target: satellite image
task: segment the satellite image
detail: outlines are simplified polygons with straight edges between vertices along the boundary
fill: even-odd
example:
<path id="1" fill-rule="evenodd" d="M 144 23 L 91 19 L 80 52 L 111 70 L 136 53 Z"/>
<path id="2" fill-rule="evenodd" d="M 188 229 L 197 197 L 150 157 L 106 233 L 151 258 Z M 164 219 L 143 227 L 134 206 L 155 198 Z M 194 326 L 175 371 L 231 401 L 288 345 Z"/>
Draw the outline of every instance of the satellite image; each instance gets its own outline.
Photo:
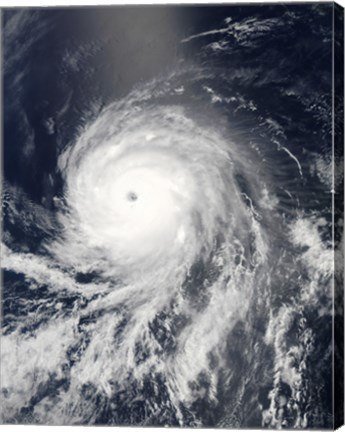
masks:
<path id="1" fill-rule="evenodd" d="M 343 420 L 343 412 L 337 409 L 334 394 L 341 395 L 342 370 L 334 369 L 335 361 L 343 358 L 343 347 L 336 340 L 343 337 L 342 279 L 343 217 L 343 123 L 343 99 L 334 95 L 343 85 L 342 9 L 331 2 L 307 3 L 87 7 L 81 8 L 8 8 L 2 10 L 3 99 L 2 248 L 1 424 L 164 426 L 235 428 L 331 429 Z"/>

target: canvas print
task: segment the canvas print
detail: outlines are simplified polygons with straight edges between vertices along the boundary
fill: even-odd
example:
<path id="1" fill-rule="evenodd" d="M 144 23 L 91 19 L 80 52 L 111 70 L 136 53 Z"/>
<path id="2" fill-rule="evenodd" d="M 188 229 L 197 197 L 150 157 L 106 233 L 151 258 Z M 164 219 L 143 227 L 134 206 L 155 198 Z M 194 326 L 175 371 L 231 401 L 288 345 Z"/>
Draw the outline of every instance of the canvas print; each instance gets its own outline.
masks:
<path id="1" fill-rule="evenodd" d="M 2 142 L 1 419 L 1 424 L 90 425 L 296 429 L 332 429 L 343 424 L 343 115 L 344 35 L 343 9 L 332 2 L 204 5 L 152 5 L 92 7 L 4 8 L 1 12 L 2 56 Z"/>

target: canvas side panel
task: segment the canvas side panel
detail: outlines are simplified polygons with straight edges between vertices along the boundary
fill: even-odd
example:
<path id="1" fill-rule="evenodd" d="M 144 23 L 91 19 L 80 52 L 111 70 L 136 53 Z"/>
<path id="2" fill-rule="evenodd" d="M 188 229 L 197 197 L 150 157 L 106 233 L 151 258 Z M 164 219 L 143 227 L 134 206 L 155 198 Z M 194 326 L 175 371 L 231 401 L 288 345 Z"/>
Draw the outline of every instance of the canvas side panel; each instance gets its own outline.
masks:
<path id="1" fill-rule="evenodd" d="M 334 205 L 334 230 L 335 252 L 335 281 L 334 306 L 335 313 L 334 326 L 334 427 L 338 428 L 344 424 L 344 237 L 344 228 L 343 224 L 344 216 L 344 9 L 335 3 L 334 8 L 334 182 L 335 186 Z"/>

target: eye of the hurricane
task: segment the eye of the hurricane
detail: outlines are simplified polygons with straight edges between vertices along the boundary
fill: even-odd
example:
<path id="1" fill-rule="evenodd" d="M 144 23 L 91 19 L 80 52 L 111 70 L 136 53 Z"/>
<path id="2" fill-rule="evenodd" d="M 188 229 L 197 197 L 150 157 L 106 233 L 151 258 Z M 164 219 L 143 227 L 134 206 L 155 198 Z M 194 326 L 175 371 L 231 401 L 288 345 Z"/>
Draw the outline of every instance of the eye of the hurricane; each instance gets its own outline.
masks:
<path id="1" fill-rule="evenodd" d="M 134 202 L 138 200 L 138 195 L 133 191 L 129 191 L 127 194 L 127 200 L 131 202 Z"/>

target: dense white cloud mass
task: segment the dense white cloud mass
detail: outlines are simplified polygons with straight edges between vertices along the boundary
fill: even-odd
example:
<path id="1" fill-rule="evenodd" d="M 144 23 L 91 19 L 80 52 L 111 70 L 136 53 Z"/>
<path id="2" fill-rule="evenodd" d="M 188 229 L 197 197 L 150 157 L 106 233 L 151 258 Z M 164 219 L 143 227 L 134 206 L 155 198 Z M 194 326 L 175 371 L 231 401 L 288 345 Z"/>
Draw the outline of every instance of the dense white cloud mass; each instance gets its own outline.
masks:
<path id="1" fill-rule="evenodd" d="M 62 156 L 63 171 L 67 185 L 65 200 L 66 207 L 60 217 L 66 230 L 59 245 L 54 244 L 50 249 L 61 259 L 84 271 L 92 271 L 95 258 L 92 251 L 104 257 L 102 268 L 105 274 L 137 277 L 138 272 L 146 275 L 164 266 L 164 271 L 168 270 L 185 278 L 185 273 L 195 260 L 209 256 L 214 249 L 216 236 L 223 235 L 226 243 L 225 254 L 236 254 L 234 245 L 243 243 L 252 224 L 252 216 L 243 200 L 234 180 L 234 164 L 242 163 L 235 154 L 235 144 L 226 141 L 213 130 L 198 124 L 186 115 L 182 107 L 145 107 L 136 110 L 131 99 L 129 105 L 121 109 L 116 104 L 110 107 L 79 139 L 74 148 Z"/>

